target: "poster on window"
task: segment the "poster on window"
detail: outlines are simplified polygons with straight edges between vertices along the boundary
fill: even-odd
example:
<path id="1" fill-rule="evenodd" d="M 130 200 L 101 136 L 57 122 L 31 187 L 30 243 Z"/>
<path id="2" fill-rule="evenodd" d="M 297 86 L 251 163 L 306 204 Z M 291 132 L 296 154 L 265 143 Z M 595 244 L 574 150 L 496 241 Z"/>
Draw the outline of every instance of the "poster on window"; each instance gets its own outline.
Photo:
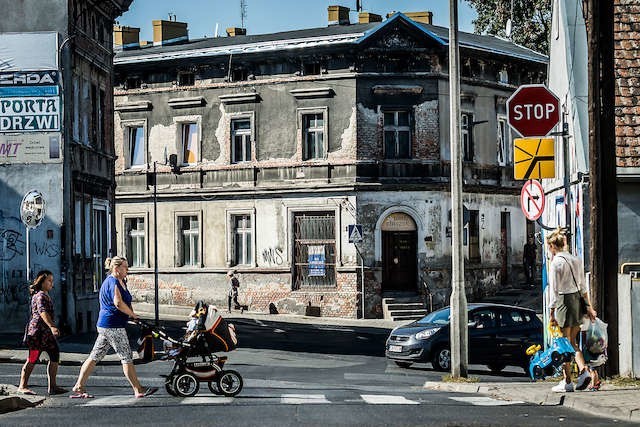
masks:
<path id="1" fill-rule="evenodd" d="M 311 246 L 308 246 L 308 256 L 309 276 L 320 277 L 324 277 L 326 268 L 325 267 L 326 260 L 325 253 L 325 249 L 323 245 L 315 245 Z"/>

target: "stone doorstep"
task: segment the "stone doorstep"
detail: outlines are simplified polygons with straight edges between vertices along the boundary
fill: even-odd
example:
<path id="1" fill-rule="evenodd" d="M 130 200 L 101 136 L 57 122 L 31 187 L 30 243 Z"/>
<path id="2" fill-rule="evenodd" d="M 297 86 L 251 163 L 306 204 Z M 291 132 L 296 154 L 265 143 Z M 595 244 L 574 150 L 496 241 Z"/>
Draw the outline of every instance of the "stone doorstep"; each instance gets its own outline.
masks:
<path id="1" fill-rule="evenodd" d="M 6 390 L 9 394 L 0 396 L 0 414 L 37 406 L 46 400 L 46 397 L 41 395 L 30 396 L 18 394 L 16 386 L 9 384 L 1 384 L 0 386 Z"/>

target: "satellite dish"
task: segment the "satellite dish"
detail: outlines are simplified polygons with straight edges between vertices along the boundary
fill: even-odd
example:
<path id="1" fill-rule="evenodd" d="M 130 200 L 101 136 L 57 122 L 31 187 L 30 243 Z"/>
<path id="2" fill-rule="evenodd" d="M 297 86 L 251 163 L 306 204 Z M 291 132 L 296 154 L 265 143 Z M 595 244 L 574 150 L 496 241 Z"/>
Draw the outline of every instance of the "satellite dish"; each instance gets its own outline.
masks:
<path id="1" fill-rule="evenodd" d="M 32 190 L 27 192 L 23 198 L 20 207 L 20 213 L 22 222 L 29 228 L 37 228 L 40 224 L 45 214 L 45 201 L 43 196 L 38 190 Z"/>
<path id="2" fill-rule="evenodd" d="M 512 28 L 512 23 L 511 19 L 508 19 L 506 25 L 505 33 L 507 38 L 511 38 Z"/>

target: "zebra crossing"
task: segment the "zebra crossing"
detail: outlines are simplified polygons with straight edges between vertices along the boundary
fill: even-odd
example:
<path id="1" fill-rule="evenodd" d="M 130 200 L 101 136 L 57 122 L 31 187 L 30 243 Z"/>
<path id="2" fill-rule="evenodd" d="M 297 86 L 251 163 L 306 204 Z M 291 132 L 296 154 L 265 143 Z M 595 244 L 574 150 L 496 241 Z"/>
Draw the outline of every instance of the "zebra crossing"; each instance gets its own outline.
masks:
<path id="1" fill-rule="evenodd" d="M 410 405 L 433 404 L 433 400 L 426 396 L 415 394 L 408 397 L 403 395 L 391 394 L 363 394 L 355 393 L 351 395 L 340 393 L 333 395 L 318 393 L 253 393 L 249 391 L 234 397 L 227 397 L 205 394 L 192 397 L 176 397 L 160 394 L 141 399 L 137 399 L 128 395 L 99 396 L 81 401 L 77 406 L 86 407 L 112 407 L 155 406 L 159 404 L 163 406 L 202 405 L 258 405 L 262 404 L 301 405 L 329 405 L 333 404 L 352 405 Z M 484 396 L 458 397 L 454 396 L 448 398 L 451 404 L 466 404 L 480 406 L 503 406 L 525 403 L 520 401 L 506 401 Z"/>

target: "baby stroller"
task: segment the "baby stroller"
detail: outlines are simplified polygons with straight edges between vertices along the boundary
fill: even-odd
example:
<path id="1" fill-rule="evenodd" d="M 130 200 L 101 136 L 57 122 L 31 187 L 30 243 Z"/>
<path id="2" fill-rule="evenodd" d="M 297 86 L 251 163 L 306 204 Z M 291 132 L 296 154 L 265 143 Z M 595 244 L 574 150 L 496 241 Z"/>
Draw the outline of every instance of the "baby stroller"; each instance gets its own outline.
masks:
<path id="1" fill-rule="evenodd" d="M 226 352 L 234 350 L 237 346 L 237 340 L 234 326 L 226 322 L 218 312 L 216 308 L 199 301 L 191 314 L 192 319 L 187 325 L 187 331 L 184 337 L 178 340 L 170 337 L 162 330 L 137 319 L 137 322 L 143 329 L 139 351 L 143 358 L 148 360 L 152 359 L 154 354 L 162 354 L 161 360 L 174 360 L 174 367 L 166 377 L 165 386 L 166 391 L 173 396 L 188 397 L 196 395 L 199 390 L 201 382 L 206 382 L 211 392 L 218 395 L 235 396 L 242 390 L 243 380 L 240 374 L 234 370 L 223 370 L 228 357 L 214 354 L 216 352 Z M 163 342 L 164 352 L 153 353 L 153 337 L 160 338 Z"/>

